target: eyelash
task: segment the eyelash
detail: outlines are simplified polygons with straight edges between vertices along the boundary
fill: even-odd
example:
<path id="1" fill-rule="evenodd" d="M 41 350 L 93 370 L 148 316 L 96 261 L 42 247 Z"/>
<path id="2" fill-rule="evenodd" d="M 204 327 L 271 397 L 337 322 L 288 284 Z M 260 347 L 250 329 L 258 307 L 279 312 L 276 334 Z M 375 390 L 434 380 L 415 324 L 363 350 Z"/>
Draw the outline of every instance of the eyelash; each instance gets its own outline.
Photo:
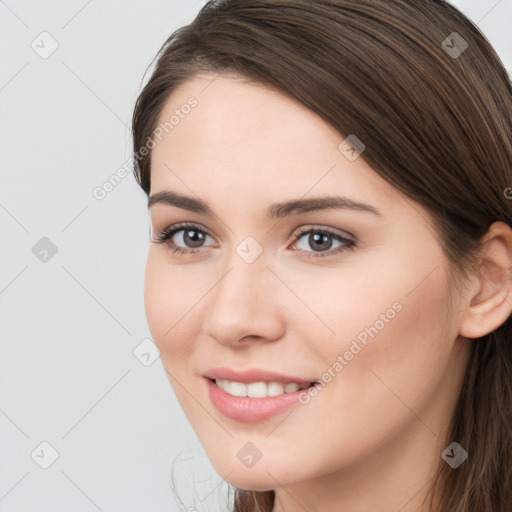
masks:
<path id="1" fill-rule="evenodd" d="M 192 256 L 202 251 L 205 248 L 195 249 L 185 249 L 169 241 L 177 232 L 188 229 L 208 235 L 208 233 L 201 229 L 196 225 L 192 223 L 181 223 L 170 226 L 154 237 L 154 242 L 160 244 L 166 244 L 173 253 Z M 312 257 L 324 257 L 333 256 L 347 250 L 353 250 L 356 246 L 355 242 L 339 235 L 327 229 L 320 229 L 311 228 L 304 229 L 293 235 L 290 239 L 299 241 L 304 234 L 312 232 L 329 235 L 338 241 L 345 244 L 335 249 L 323 252 L 297 250 L 302 256 L 307 258 Z"/>

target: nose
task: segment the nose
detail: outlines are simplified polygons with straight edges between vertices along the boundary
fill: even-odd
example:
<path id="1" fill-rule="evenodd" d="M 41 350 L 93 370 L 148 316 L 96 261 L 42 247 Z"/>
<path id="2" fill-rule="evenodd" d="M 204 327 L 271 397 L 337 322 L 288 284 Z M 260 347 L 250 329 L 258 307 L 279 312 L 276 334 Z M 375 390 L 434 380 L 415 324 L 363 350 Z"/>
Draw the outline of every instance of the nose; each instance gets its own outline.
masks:
<path id="1" fill-rule="evenodd" d="M 206 336 L 213 338 L 220 344 L 233 347 L 237 347 L 248 342 L 266 343 L 277 340 L 283 336 L 285 322 L 284 315 L 285 309 L 282 300 L 285 287 L 267 266 L 265 259 L 261 257 L 249 264 L 236 254 L 229 261 L 229 266 L 208 295 L 209 299 L 203 323 L 203 330 Z"/>

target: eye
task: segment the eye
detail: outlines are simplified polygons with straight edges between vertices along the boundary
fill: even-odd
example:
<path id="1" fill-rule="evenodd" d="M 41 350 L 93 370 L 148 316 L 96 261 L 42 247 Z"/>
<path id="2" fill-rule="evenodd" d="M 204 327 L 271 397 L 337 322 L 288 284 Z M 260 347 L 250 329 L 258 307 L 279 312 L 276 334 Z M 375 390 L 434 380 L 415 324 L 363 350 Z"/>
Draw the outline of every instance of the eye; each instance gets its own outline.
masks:
<path id="1" fill-rule="evenodd" d="M 169 227 L 159 234 L 154 237 L 154 242 L 167 245 L 173 252 L 183 254 L 192 255 L 201 252 L 202 244 L 209 235 L 203 230 L 198 228 L 195 224 L 189 223 L 181 223 Z M 176 244 L 172 239 L 178 232 L 180 235 L 176 237 L 178 242 L 185 245 L 185 247 Z"/>
<path id="2" fill-rule="evenodd" d="M 304 237 L 304 241 L 314 249 L 311 251 L 300 249 L 295 249 L 304 257 L 321 257 L 332 256 L 345 251 L 354 249 L 356 245 L 354 241 L 344 237 L 334 232 L 327 229 L 313 228 L 303 229 L 291 237 L 292 242 L 296 240 L 300 243 Z M 154 237 L 154 242 L 160 244 L 164 244 L 175 253 L 191 256 L 203 251 L 203 244 L 207 238 L 211 238 L 206 232 L 193 223 L 180 223 L 169 227 Z M 341 244 L 332 250 L 333 240 Z M 176 242 L 172 240 L 179 233 Z M 309 235 L 307 238 L 303 235 Z"/>
<path id="3" fill-rule="evenodd" d="M 310 229 L 304 229 L 293 235 L 292 239 L 301 242 L 303 238 L 306 243 L 302 245 L 308 245 L 314 249 L 310 251 L 299 249 L 301 255 L 308 258 L 311 257 L 323 257 L 335 255 L 347 250 L 353 250 L 356 246 L 355 242 L 336 233 L 327 229 L 322 229 L 318 228 Z M 334 249 L 331 249 L 333 243 L 333 239 L 341 244 Z M 310 235 L 307 237 L 303 236 L 305 235 Z"/>

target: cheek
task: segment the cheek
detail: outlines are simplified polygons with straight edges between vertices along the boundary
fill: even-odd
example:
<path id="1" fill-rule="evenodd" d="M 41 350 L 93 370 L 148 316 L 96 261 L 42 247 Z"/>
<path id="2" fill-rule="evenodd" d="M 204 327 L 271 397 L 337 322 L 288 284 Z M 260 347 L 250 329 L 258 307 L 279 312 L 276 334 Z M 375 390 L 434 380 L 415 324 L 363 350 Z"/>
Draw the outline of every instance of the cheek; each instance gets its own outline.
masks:
<path id="1" fill-rule="evenodd" d="M 341 425 L 366 420 L 372 425 L 376 416 L 391 429 L 394 419 L 399 422 L 404 420 L 403 413 L 408 413 L 402 402 L 410 404 L 415 410 L 424 408 L 443 379 L 450 361 L 453 342 L 457 335 L 456 319 L 447 323 L 449 303 L 447 288 L 447 275 L 440 262 L 436 271 L 428 275 L 435 266 L 434 260 L 422 261 L 420 255 L 395 266 L 368 265 L 363 272 L 343 272 L 343 278 L 328 282 L 317 281 L 317 289 L 297 288 L 320 320 L 310 315 L 305 320 L 303 315 L 296 328 L 303 339 L 309 340 L 309 360 L 314 361 L 323 385 L 318 397 L 313 399 L 326 415 L 333 415 L 332 404 L 344 404 L 339 420 Z"/>
<path id="2" fill-rule="evenodd" d="M 163 362 L 167 368 L 167 362 L 181 362 L 185 356 L 193 350 L 193 338 L 186 328 L 190 328 L 190 320 L 194 313 L 192 306 L 199 299 L 194 297 L 193 290 L 185 288 L 180 279 L 180 272 L 174 267 L 170 266 L 160 254 L 155 254 L 150 251 L 146 266 L 144 289 L 144 295 L 145 311 L 148 324 L 152 337 L 160 351 Z"/>
<path id="3" fill-rule="evenodd" d="M 383 359 L 391 362 L 401 362 L 408 358 L 415 359 L 422 351 L 435 352 L 436 344 L 441 344 L 442 328 L 446 320 L 449 304 L 447 280 L 448 276 L 440 250 L 424 249 L 419 245 L 412 250 L 408 247 L 401 249 L 398 243 L 398 249 L 380 253 L 377 258 L 369 256 L 367 260 L 358 262 L 357 267 L 344 269 L 339 278 L 324 283 L 327 291 L 323 296 L 317 291 L 314 296 L 308 291 L 308 298 L 334 333 L 330 347 L 336 346 L 337 352 L 349 350 L 355 346 L 352 352 L 357 352 L 357 344 L 361 347 L 360 355 L 366 354 L 368 364 L 376 364 Z"/>
<path id="4" fill-rule="evenodd" d="M 150 254 L 147 259 L 144 287 L 144 300 L 146 316 L 151 333 L 158 346 L 161 342 L 166 332 L 172 325 L 171 311 L 168 302 L 172 301 L 173 290 L 168 287 L 165 274 L 161 272 L 162 266 L 157 264 L 156 258 Z"/>
<path id="5" fill-rule="evenodd" d="M 446 277 L 441 270 L 425 279 L 419 287 L 412 291 L 411 276 L 416 274 L 418 283 L 425 274 L 411 272 L 404 281 L 396 280 L 393 287 L 388 275 L 375 283 L 368 293 L 343 302 L 339 305 L 336 342 L 328 346 L 323 344 L 326 366 L 334 375 L 319 394 L 317 404 L 325 414 L 332 413 L 331 404 L 343 404 L 343 410 L 334 414 L 337 418 L 333 422 L 348 435 L 352 429 L 359 429 L 360 434 L 368 439 L 393 435 L 409 421 L 414 420 L 411 410 L 420 416 L 432 404 L 449 368 L 454 340 L 457 334 L 455 321 L 446 324 L 448 304 Z"/>

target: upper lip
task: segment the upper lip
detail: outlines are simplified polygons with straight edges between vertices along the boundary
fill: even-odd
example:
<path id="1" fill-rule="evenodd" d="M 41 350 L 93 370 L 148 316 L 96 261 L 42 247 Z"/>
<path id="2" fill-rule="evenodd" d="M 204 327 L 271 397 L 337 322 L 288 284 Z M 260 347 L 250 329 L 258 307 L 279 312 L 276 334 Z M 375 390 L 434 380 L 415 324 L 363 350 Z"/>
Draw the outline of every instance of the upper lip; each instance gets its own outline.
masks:
<path id="1" fill-rule="evenodd" d="M 221 367 L 217 368 L 213 368 L 204 373 L 203 376 L 210 379 L 219 379 L 242 383 L 261 382 L 299 383 L 297 384 L 308 383 L 313 383 L 317 381 L 314 379 L 306 379 L 294 376 L 286 375 L 259 369 L 234 370 L 230 368 Z"/>

